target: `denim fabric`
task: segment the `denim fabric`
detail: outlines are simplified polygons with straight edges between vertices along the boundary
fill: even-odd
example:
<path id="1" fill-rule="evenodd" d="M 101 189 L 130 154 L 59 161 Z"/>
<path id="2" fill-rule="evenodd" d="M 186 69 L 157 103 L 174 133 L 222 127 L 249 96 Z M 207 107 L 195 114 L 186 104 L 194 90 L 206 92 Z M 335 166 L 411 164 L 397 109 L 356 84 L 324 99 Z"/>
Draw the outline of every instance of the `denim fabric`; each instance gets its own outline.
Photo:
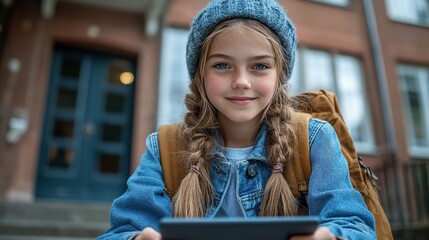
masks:
<path id="1" fill-rule="evenodd" d="M 375 230 L 375 221 L 372 214 L 367 208 L 360 193 L 353 189 L 349 178 L 347 162 L 341 152 L 339 142 L 334 130 L 330 124 L 322 120 L 312 119 L 309 124 L 309 137 L 312 172 L 310 179 L 308 201 L 309 215 L 319 216 L 321 220 L 321 226 L 327 226 L 335 235 L 355 240 L 362 239 L 376 239 Z M 128 190 L 113 202 L 111 212 L 111 228 L 104 234 L 96 239 L 130 239 L 145 227 L 151 227 L 159 231 L 159 219 L 168 216 L 172 216 L 172 209 L 171 202 L 164 188 L 157 133 L 152 133 L 146 140 L 147 151 L 143 155 L 139 166 L 128 180 Z M 256 139 L 255 146 L 246 160 L 237 162 L 237 193 L 242 210 L 246 217 L 256 217 L 262 200 L 265 185 L 271 173 L 271 168 L 267 162 L 265 142 L 267 135 L 266 127 L 262 127 Z M 225 194 L 225 189 L 231 178 L 231 165 L 223 155 L 220 146 L 217 146 L 210 167 L 210 174 L 215 191 L 214 202 L 207 212 L 206 217 L 213 218 L 218 211 Z M 249 165 L 252 171 L 249 175 Z"/>

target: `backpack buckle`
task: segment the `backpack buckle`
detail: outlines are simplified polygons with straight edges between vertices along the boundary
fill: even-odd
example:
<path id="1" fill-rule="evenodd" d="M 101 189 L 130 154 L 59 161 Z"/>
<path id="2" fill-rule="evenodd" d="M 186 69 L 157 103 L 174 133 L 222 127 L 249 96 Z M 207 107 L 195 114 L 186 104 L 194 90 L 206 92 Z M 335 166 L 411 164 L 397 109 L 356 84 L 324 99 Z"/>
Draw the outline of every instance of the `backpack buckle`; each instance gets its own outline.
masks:
<path id="1" fill-rule="evenodd" d="M 361 156 L 358 156 L 358 162 L 361 168 L 365 173 L 367 177 L 370 181 L 373 186 L 377 189 L 380 190 L 380 188 L 377 184 L 378 178 L 373 172 L 370 167 L 365 165 Z"/>

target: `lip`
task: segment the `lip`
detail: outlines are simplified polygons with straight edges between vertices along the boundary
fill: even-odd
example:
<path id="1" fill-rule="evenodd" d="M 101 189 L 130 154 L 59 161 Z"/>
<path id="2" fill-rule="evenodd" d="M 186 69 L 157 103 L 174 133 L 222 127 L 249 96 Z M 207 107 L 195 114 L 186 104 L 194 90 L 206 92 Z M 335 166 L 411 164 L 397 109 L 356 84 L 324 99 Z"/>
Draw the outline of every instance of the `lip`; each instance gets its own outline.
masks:
<path id="1" fill-rule="evenodd" d="M 226 99 L 232 103 L 236 105 L 244 105 L 248 104 L 257 98 L 251 97 L 235 96 L 231 97 L 227 97 Z"/>

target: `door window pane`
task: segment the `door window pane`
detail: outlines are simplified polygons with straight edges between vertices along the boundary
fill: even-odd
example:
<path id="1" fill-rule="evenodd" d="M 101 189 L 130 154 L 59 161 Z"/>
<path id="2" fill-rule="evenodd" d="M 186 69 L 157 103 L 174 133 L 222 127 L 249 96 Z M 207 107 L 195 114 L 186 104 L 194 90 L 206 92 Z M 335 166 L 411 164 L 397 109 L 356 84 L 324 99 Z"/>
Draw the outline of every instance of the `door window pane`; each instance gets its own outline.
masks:
<path id="1" fill-rule="evenodd" d="M 53 132 L 53 136 L 56 138 L 72 138 L 73 136 L 74 126 L 74 122 L 70 120 L 56 119 L 55 119 Z"/>
<path id="2" fill-rule="evenodd" d="M 119 142 L 121 141 L 122 131 L 122 126 L 118 125 L 108 124 L 103 124 L 103 129 L 102 140 L 106 142 Z"/>
<path id="3" fill-rule="evenodd" d="M 62 108 L 69 108 L 73 109 L 76 108 L 77 95 L 77 91 L 76 90 L 68 89 L 59 89 L 58 93 L 57 102 L 57 107 Z"/>
<path id="4" fill-rule="evenodd" d="M 131 65 L 130 61 L 122 60 L 117 60 L 111 61 L 110 64 L 108 74 L 108 83 L 112 85 L 127 85 L 131 84 L 134 80 L 134 76 L 131 72 Z"/>
<path id="5" fill-rule="evenodd" d="M 61 73 L 61 77 L 64 78 L 78 80 L 80 76 L 81 60 L 81 58 L 75 58 L 77 57 L 68 56 L 66 53 L 62 62 Z"/>
<path id="6" fill-rule="evenodd" d="M 51 146 L 49 150 L 48 157 L 48 165 L 49 167 L 60 168 L 70 168 L 72 164 L 73 160 L 73 153 L 71 149 L 69 149 L 59 148 L 55 146 Z"/>
<path id="7" fill-rule="evenodd" d="M 118 155 L 112 154 L 102 153 L 100 154 L 99 155 L 99 166 L 98 171 L 101 173 L 108 173 L 110 174 L 115 173 L 119 173 L 120 169 L 120 158 Z"/>
<path id="8" fill-rule="evenodd" d="M 105 111 L 108 112 L 116 113 L 120 113 L 124 112 L 125 102 L 125 97 L 122 95 L 110 93 L 108 93 L 107 95 L 106 93 L 106 98 Z"/>

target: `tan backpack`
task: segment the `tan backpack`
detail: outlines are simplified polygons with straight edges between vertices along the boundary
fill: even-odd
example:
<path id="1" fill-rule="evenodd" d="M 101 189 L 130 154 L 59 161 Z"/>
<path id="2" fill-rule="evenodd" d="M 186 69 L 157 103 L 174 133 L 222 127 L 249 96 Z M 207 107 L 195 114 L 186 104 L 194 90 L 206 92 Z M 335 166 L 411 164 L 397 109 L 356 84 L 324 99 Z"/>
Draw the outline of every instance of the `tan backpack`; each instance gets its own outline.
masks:
<path id="1" fill-rule="evenodd" d="M 322 119 L 330 123 L 334 128 L 338 136 L 341 146 L 343 155 L 348 161 L 350 177 L 353 187 L 360 192 L 367 205 L 368 209 L 373 213 L 376 221 L 376 229 L 377 239 L 393 239 L 390 224 L 380 203 L 376 189 L 376 182 L 377 178 L 372 172 L 369 167 L 365 166 L 357 155 L 353 141 L 340 111 L 337 98 L 335 94 L 324 90 L 310 92 L 299 94 L 296 98 L 307 103 L 308 107 L 292 114 L 292 123 L 297 128 L 298 140 L 294 150 L 294 160 L 287 162 L 285 176 L 295 197 L 301 199 L 307 194 L 309 179 L 311 174 L 310 155 L 308 132 L 308 122 L 312 117 Z M 167 192 L 171 199 L 174 195 L 187 172 L 178 160 L 178 153 L 181 148 L 181 134 L 184 124 L 182 123 L 177 123 L 161 126 L 158 131 L 161 156 L 161 163 L 163 170 L 163 176 Z"/>

